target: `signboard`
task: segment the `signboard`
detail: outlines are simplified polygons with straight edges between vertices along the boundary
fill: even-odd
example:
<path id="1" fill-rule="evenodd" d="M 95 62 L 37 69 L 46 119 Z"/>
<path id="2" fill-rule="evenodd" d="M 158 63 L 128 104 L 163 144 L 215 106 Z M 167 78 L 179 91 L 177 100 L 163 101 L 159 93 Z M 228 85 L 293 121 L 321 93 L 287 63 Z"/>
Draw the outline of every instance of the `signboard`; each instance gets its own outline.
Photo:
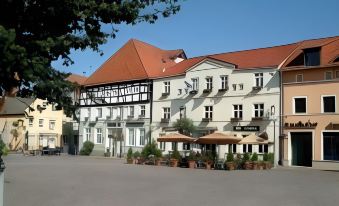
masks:
<path id="1" fill-rule="evenodd" d="M 233 126 L 233 131 L 259 131 L 260 129 L 260 127 L 258 126 Z"/>

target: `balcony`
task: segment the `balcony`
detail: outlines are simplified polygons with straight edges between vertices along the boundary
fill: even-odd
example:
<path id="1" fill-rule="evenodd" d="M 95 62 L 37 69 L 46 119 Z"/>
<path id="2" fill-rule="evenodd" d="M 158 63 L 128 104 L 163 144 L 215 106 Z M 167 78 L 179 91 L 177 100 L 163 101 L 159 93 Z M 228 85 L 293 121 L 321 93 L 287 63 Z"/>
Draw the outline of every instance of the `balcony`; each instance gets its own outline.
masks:
<path id="1" fill-rule="evenodd" d="M 161 97 L 162 95 L 162 97 L 166 97 L 170 95 L 170 93 L 168 92 L 164 92 L 166 93 L 162 93 Z"/>
<path id="2" fill-rule="evenodd" d="M 233 117 L 229 120 L 232 122 L 238 122 L 242 120 L 242 118 L 237 117 Z"/>
<path id="3" fill-rule="evenodd" d="M 262 117 L 252 117 L 252 121 L 261 121 L 265 118 Z"/>
<path id="4" fill-rule="evenodd" d="M 197 90 L 193 90 L 189 92 L 189 94 L 194 95 L 198 93 L 198 91 Z"/>
<path id="5" fill-rule="evenodd" d="M 211 89 L 204 89 L 203 92 L 205 94 L 207 94 L 211 92 L 213 90 Z"/>
<path id="6" fill-rule="evenodd" d="M 264 87 L 260 86 L 253 86 L 252 89 L 254 91 L 259 91 Z"/>
<path id="7" fill-rule="evenodd" d="M 161 121 L 159 122 L 164 123 L 169 123 L 169 119 L 165 118 L 161 118 Z"/>
<path id="8" fill-rule="evenodd" d="M 138 119 L 144 119 L 145 117 L 145 115 L 140 115 L 139 114 Z"/>
<path id="9" fill-rule="evenodd" d="M 212 118 L 202 118 L 202 122 L 211 122 L 212 120 Z"/>
<path id="10" fill-rule="evenodd" d="M 229 90 L 229 87 L 227 86 L 224 88 L 222 88 L 217 91 L 219 92 L 225 92 Z"/>

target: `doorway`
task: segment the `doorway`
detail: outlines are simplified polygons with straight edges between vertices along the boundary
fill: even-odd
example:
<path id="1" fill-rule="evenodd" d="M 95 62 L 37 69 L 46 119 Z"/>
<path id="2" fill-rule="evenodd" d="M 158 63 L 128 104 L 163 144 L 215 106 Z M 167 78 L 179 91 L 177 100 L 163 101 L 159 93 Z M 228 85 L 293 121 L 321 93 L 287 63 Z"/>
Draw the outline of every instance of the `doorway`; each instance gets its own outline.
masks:
<path id="1" fill-rule="evenodd" d="M 312 155 L 313 157 L 312 150 L 312 132 L 292 132 L 291 134 L 292 160 L 292 165 L 297 166 L 301 166 L 312 167 Z"/>

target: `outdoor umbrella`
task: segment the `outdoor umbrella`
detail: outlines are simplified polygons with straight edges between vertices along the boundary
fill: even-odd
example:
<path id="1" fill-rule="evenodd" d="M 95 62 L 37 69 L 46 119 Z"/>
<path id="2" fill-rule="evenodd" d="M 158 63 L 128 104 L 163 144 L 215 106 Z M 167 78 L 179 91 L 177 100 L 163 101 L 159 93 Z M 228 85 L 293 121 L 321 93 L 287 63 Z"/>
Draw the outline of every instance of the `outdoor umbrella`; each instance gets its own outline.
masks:
<path id="1" fill-rule="evenodd" d="M 230 134 L 226 134 L 221 132 L 214 132 L 216 133 L 209 134 L 205 136 L 199 138 L 194 142 L 201 144 L 216 144 L 221 145 L 232 144 L 236 144 L 242 139 Z"/>
<path id="2" fill-rule="evenodd" d="M 259 137 L 254 134 L 251 134 L 247 136 L 241 140 L 238 144 L 255 144 L 253 145 L 258 144 L 268 144 L 268 140 L 262 139 L 264 138 Z"/>
<path id="3" fill-rule="evenodd" d="M 194 141 L 195 139 L 196 138 L 188 137 L 188 136 L 177 133 L 170 133 L 168 134 L 157 138 L 158 143 L 159 142 L 181 142 L 190 143 Z"/>

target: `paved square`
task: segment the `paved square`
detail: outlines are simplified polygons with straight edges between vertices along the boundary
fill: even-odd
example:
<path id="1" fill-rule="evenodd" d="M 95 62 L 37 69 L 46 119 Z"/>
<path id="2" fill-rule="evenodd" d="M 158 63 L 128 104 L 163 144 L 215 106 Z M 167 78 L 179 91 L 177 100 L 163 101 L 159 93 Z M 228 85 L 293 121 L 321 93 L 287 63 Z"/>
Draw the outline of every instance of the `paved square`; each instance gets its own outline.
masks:
<path id="1" fill-rule="evenodd" d="M 241 206 L 250 205 L 305 205 L 309 206 L 316 205 L 338 205 L 339 199 L 339 172 L 321 171 L 303 168 L 280 168 L 267 171 L 212 171 L 193 169 L 188 169 L 124 164 L 122 160 L 72 156 L 49 156 L 25 157 L 21 155 L 10 155 L 4 158 L 7 166 L 5 180 L 5 206 L 39 206 L 104 206 L 108 205 L 121 206 L 135 205 L 139 206 L 200 205 L 237 205 Z"/>

